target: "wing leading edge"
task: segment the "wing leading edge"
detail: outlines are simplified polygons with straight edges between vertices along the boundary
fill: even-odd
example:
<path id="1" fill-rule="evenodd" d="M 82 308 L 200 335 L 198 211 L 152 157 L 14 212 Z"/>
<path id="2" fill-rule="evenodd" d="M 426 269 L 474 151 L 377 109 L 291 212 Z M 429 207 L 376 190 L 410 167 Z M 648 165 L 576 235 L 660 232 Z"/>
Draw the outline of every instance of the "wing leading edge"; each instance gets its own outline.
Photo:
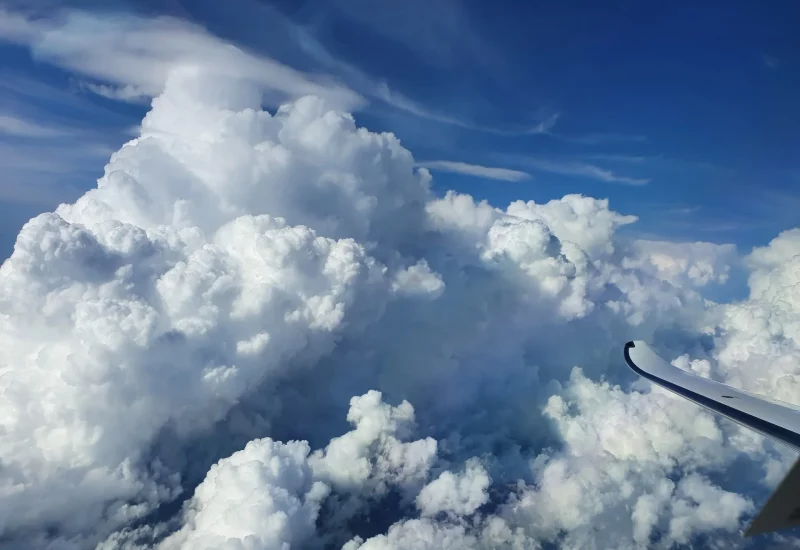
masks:
<path id="1" fill-rule="evenodd" d="M 697 376 L 677 368 L 660 357 L 644 341 L 636 341 L 625 344 L 624 354 L 627 365 L 638 374 L 652 382 L 731 420 L 743 425 L 794 449 L 800 451 L 800 409 L 755 395 L 718 382 Z M 800 460 L 798 460 L 751 524 L 745 535 L 749 536 L 800 525 Z"/>

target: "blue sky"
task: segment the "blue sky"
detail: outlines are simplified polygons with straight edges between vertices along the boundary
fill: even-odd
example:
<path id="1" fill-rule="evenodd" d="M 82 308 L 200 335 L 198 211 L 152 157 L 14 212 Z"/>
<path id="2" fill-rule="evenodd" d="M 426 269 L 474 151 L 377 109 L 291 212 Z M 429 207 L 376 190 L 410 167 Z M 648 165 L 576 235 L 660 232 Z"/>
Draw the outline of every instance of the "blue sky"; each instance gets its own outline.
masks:
<path id="1" fill-rule="evenodd" d="M 200 25 L 214 35 L 306 73 L 333 78 L 365 97 L 368 103 L 355 112 L 356 121 L 372 130 L 393 130 L 421 163 L 430 162 L 438 191 L 454 188 L 501 207 L 516 199 L 545 201 L 571 192 L 609 198 L 613 209 L 641 218 L 625 231 L 649 238 L 737 243 L 743 252 L 800 223 L 800 37 L 796 31 L 800 6 L 790 2 L 737 2 L 719 3 L 450 1 L 289 0 L 275 1 L 152 0 L 144 2 L 10 2 L 9 7 L 26 18 L 51 17 L 64 7 L 105 14 L 122 11 L 148 16 L 169 15 Z M 0 162 L 5 170 L 0 189 L 0 258 L 9 255 L 18 229 L 29 217 L 75 198 L 95 184 L 109 155 L 130 137 L 147 109 L 147 99 L 104 93 L 102 77 L 81 75 L 78 62 L 24 35 L 17 24 L 0 14 L 0 112 Z M 479 172 L 465 164 L 506 169 L 469 176 L 452 170 Z"/>

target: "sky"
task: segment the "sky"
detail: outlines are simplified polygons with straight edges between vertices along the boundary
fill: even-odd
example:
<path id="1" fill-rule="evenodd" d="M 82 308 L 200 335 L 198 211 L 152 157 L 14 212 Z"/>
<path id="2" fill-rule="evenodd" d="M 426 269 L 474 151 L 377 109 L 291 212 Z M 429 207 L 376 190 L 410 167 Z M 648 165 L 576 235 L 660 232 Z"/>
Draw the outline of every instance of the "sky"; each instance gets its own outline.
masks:
<path id="1" fill-rule="evenodd" d="M 133 12 L 148 16 L 169 15 L 200 25 L 213 34 L 298 69 L 335 78 L 365 97 L 367 104 L 353 114 L 370 129 L 393 131 L 421 162 L 434 162 L 437 188 L 462 190 L 501 206 L 518 199 L 544 201 L 572 192 L 610 198 L 613 208 L 641 219 L 629 232 L 666 240 L 694 239 L 749 248 L 798 223 L 800 168 L 797 163 L 800 77 L 799 39 L 794 31 L 799 9 L 791 2 L 731 2 L 722 11 L 716 3 L 566 2 L 551 5 L 537 2 L 370 2 L 358 0 L 265 2 L 242 0 L 229 2 L 152 0 L 140 2 L 23 2 L 26 10 L 48 13 L 59 8 Z M 103 158 L 127 140 L 149 106 L 145 97 L 112 100 L 91 91 L 91 81 L 21 43 L 1 43 L 0 141 L 5 172 L 2 186 L 0 252 L 8 257 L 18 228 L 31 216 L 94 187 Z M 502 168 L 497 174 L 470 166 Z"/>
<path id="2" fill-rule="evenodd" d="M 458 1 L 117 2 L 6 1 L 0 8 L 0 333 L 0 550 L 287 550 L 464 550 L 784 548 L 800 545 L 797 529 L 749 539 L 741 535 L 797 458 L 796 453 L 639 378 L 623 361 L 624 343 L 643 339 L 676 368 L 800 407 L 800 226 L 796 178 L 798 57 L 795 17 L 788 4 L 662 5 L 627 3 L 541 5 Z"/>

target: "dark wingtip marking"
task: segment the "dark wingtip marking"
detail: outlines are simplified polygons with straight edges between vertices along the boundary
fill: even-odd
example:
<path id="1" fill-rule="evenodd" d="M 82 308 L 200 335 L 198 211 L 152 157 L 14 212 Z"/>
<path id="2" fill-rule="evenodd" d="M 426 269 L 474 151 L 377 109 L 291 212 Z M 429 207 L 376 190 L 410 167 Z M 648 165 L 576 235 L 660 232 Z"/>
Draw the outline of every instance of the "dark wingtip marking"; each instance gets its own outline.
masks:
<path id="1" fill-rule="evenodd" d="M 645 376 L 635 364 L 630 357 L 630 349 L 635 347 L 635 343 L 632 341 L 630 341 L 625 344 L 624 349 L 624 356 L 625 360 L 629 367 L 639 374 Z"/>
<path id="2" fill-rule="evenodd" d="M 734 396 L 727 395 L 723 395 L 720 397 L 727 399 L 733 399 L 736 397 Z"/>

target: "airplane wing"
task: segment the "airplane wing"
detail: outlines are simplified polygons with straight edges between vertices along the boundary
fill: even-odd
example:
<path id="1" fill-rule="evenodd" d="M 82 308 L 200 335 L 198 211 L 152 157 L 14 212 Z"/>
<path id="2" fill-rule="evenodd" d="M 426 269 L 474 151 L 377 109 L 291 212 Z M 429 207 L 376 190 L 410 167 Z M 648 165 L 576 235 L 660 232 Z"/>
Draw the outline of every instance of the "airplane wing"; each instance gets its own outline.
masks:
<path id="1" fill-rule="evenodd" d="M 700 377 L 675 367 L 660 357 L 644 341 L 631 341 L 624 346 L 624 357 L 629 367 L 642 377 L 706 408 L 792 448 L 800 452 L 800 408 L 752 394 L 715 381 Z M 800 525 L 800 459 L 791 469 L 746 531 L 746 537 Z"/>

